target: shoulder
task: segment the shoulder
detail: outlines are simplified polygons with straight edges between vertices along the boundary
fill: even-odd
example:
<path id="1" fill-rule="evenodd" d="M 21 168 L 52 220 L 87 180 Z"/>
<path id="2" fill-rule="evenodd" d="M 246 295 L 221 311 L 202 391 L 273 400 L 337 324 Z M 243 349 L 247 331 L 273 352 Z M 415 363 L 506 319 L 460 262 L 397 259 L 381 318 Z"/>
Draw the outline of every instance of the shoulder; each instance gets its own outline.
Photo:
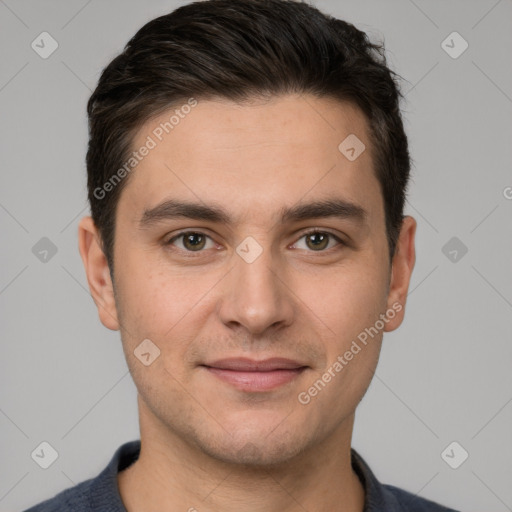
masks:
<path id="1" fill-rule="evenodd" d="M 424 498 L 422 498 L 407 491 L 391 485 L 382 485 L 383 489 L 390 499 L 396 502 L 396 505 L 400 507 L 396 510 L 414 510 L 414 512 L 459 512 L 455 510 L 444 506 Z"/>
<path id="2" fill-rule="evenodd" d="M 80 483 L 70 488 L 64 490 L 52 498 L 46 500 L 24 511 L 27 512 L 61 512 L 65 510 L 80 512 L 89 512 L 92 508 L 88 497 L 90 492 L 90 485 L 93 480 L 91 479 Z"/>
<path id="3" fill-rule="evenodd" d="M 362 482 L 365 490 L 365 512 L 459 512 L 457 511 L 416 495 L 392 485 L 386 484 L 381 484 L 366 462 L 358 452 L 352 448 L 352 467 Z"/>
<path id="4" fill-rule="evenodd" d="M 72 487 L 65 489 L 58 494 L 24 511 L 25 512 L 94 512 L 98 511 L 105 512 L 126 512 L 120 496 L 117 481 L 118 473 L 129 466 L 138 458 L 140 451 L 140 440 L 124 443 L 119 447 L 108 464 L 98 476 L 84 481 Z"/>

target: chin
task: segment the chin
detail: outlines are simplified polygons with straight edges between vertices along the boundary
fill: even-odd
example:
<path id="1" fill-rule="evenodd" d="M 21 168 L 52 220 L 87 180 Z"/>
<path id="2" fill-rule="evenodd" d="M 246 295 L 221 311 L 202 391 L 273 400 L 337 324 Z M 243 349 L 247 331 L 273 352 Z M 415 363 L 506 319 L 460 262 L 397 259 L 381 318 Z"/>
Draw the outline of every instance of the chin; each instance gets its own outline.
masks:
<path id="1" fill-rule="evenodd" d="M 212 447 L 203 447 L 203 451 L 213 458 L 230 465 L 238 465 L 250 467 L 266 467 L 279 466 L 291 462 L 301 451 L 300 447 L 291 447 L 287 444 L 281 445 L 277 445 L 273 443 L 263 441 L 257 444 L 250 442 L 246 443 L 242 448 L 236 451 L 232 447 L 221 449 L 216 449 Z"/>
<path id="2" fill-rule="evenodd" d="M 227 464 L 233 464 L 254 467 L 266 467 L 277 466 L 289 463 L 306 449 L 310 442 L 304 436 L 300 436 L 289 431 L 275 432 L 269 436 L 267 431 L 254 431 L 250 432 L 239 430 L 232 436 L 225 432 L 215 439 L 209 435 L 206 439 L 199 435 L 194 441 L 198 448 L 212 458 Z"/>

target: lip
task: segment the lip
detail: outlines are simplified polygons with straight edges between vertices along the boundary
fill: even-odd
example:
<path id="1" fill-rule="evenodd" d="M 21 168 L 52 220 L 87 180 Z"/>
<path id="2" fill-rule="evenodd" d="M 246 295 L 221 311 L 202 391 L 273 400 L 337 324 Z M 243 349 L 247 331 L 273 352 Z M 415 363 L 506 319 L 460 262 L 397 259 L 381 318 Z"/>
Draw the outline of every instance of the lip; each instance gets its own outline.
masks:
<path id="1" fill-rule="evenodd" d="M 207 364 L 201 365 L 211 374 L 215 377 L 243 391 L 250 392 L 261 392 L 273 390 L 286 384 L 297 378 L 308 367 L 298 361 L 282 358 L 271 358 L 263 360 L 255 360 L 247 358 L 229 358 L 218 360 Z"/>

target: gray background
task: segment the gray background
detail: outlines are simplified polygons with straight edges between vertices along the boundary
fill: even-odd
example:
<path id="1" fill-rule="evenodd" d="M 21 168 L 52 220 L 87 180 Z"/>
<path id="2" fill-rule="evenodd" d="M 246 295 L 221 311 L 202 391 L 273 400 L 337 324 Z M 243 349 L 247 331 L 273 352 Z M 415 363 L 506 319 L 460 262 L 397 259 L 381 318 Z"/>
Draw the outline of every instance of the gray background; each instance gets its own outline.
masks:
<path id="1" fill-rule="evenodd" d="M 391 66 L 406 79 L 404 111 L 414 165 L 407 211 L 417 219 L 417 261 L 408 298 L 406 320 L 398 331 L 385 335 L 381 360 L 374 380 L 358 411 L 353 445 L 366 458 L 379 479 L 467 512 L 512 510 L 512 270 L 512 172 L 512 71 L 510 65 L 512 34 L 512 4 L 511 0 L 453 1 L 348 1 L 318 0 L 312 3 L 385 41 Z M 87 140 L 85 104 L 102 70 L 143 23 L 186 2 L 166 1 L 56 1 L 0 0 L 0 46 L 1 170 L 0 209 L 2 260 L 0 278 L 1 333 L 0 384 L 0 511 L 22 509 L 101 472 L 121 442 L 139 438 L 135 389 L 125 362 L 118 333 L 106 330 L 100 323 L 88 289 L 77 247 L 77 223 L 87 213 L 85 155 Z M 42 441 L 50 442 L 60 456 L 48 469 L 39 468 L 30 455 Z M 468 451 L 470 457 L 456 470 L 449 467 L 440 454 L 454 440 Z M 30 46 L 42 31 L 48 31 L 60 46 L 48 59 L 42 59 Z M 440 44 L 455 30 L 470 44 L 467 50 L 454 60 Z M 44 236 L 58 248 L 42 262 L 31 249 Z M 453 236 L 460 240 L 443 251 L 443 247 Z M 448 44 L 460 50 L 460 41 Z M 462 243 L 469 251 L 462 257 Z"/>

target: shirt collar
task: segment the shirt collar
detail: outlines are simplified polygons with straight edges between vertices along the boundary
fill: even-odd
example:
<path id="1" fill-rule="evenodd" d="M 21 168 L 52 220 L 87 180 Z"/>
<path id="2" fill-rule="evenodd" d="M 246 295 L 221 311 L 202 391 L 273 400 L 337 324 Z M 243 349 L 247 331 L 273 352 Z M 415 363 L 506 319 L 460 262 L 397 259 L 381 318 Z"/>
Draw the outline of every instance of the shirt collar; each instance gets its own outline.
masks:
<path id="1" fill-rule="evenodd" d="M 90 496 L 91 508 L 100 510 L 105 501 L 111 504 L 109 512 L 126 512 L 119 491 L 117 479 L 118 473 L 129 466 L 137 460 L 140 454 L 141 440 L 134 440 L 121 445 L 116 451 L 108 465 L 91 483 L 91 491 Z M 365 503 L 364 512 L 378 512 L 384 510 L 401 512 L 402 508 L 385 490 L 362 457 L 352 448 L 351 453 L 351 463 L 364 488 Z"/>

